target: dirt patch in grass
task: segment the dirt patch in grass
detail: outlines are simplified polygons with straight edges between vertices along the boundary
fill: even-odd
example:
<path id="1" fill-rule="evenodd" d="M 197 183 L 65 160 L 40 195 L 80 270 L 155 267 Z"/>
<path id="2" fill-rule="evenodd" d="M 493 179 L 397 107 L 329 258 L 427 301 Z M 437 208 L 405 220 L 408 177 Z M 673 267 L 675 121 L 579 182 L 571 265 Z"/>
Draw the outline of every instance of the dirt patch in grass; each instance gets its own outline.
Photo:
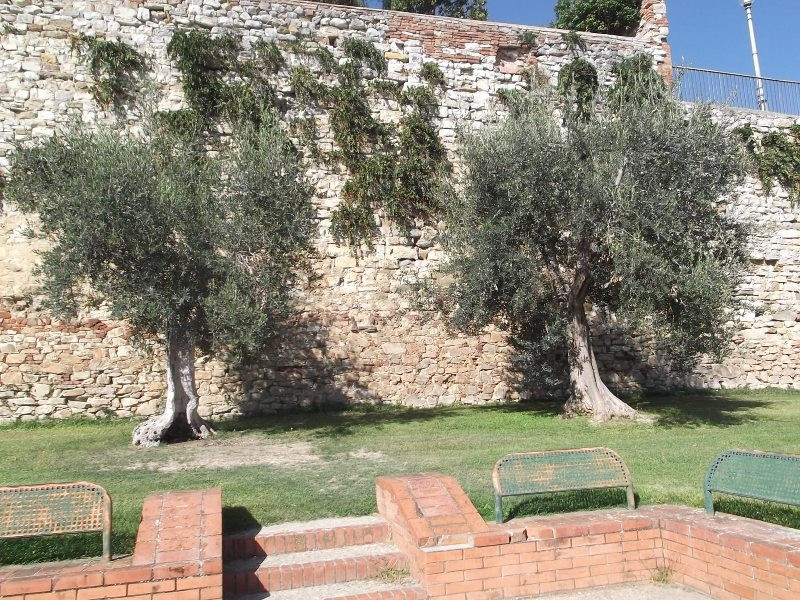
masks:
<path id="1" fill-rule="evenodd" d="M 172 473 L 195 470 L 212 470 L 254 466 L 299 467 L 317 464 L 322 460 L 315 452 L 312 442 L 275 442 L 258 435 L 235 435 L 170 445 L 151 449 L 128 448 L 99 457 L 100 471 L 122 470 Z"/>
<path id="2" fill-rule="evenodd" d="M 386 454 L 380 451 L 371 451 L 367 449 L 362 448 L 355 451 L 348 452 L 348 456 L 351 458 L 362 460 L 378 462 L 385 461 L 387 458 Z"/>

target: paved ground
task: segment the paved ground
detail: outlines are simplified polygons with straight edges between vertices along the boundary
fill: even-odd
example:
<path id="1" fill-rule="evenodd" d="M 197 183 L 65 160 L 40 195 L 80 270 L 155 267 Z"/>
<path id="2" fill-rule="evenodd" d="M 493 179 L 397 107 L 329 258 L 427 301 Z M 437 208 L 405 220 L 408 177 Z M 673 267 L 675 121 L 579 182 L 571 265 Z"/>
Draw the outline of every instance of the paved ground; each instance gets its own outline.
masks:
<path id="1" fill-rule="evenodd" d="M 634 585 L 618 586 L 596 590 L 589 590 L 577 592 L 571 592 L 537 597 L 538 600 L 641 600 L 709 600 L 709 596 L 679 586 L 669 585 L 638 584 Z"/>

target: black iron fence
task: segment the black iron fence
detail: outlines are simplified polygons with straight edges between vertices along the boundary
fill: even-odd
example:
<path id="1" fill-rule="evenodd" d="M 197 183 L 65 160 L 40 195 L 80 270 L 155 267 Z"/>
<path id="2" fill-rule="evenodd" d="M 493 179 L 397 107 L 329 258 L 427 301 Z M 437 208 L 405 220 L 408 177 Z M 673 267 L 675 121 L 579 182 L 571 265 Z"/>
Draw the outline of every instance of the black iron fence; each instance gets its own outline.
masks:
<path id="1" fill-rule="evenodd" d="M 766 110 L 791 115 L 800 115 L 800 82 L 767 78 L 757 78 L 753 76 L 715 71 L 697 68 L 679 66 L 673 68 L 676 94 L 680 100 L 692 102 L 708 102 L 727 105 L 740 108 L 759 110 L 759 80 L 761 83 L 766 103 Z"/>

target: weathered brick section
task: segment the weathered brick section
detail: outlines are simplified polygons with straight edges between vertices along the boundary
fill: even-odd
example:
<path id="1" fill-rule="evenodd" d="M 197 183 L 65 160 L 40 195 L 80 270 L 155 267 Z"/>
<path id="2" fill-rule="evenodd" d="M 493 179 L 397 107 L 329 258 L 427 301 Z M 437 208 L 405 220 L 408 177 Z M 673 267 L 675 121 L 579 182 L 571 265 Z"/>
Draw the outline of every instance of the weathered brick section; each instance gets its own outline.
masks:
<path id="1" fill-rule="evenodd" d="M 244 564 L 241 569 L 225 568 L 225 589 L 240 595 L 269 592 L 274 593 L 286 590 L 294 590 L 339 583 L 352 582 L 378 578 L 388 569 L 395 570 L 404 570 L 408 568 L 408 557 L 402 552 L 395 551 L 371 554 L 285 564 L 254 569 L 251 565 Z"/>
<path id="2" fill-rule="evenodd" d="M 437 475 L 377 479 L 378 509 L 390 524 L 394 542 L 410 556 L 412 573 L 426 586 L 430 598 L 452 600 L 493 600 L 651 580 L 657 569 L 667 569 L 678 582 L 724 600 L 767 598 L 796 599 L 800 590 L 800 532 L 743 518 L 720 515 L 713 518 L 696 509 L 669 506 L 644 508 L 637 511 L 615 510 L 516 520 L 504 525 L 472 523 L 476 512 L 470 502 L 459 519 L 450 508 L 452 502 L 469 502 L 451 478 Z M 426 513 L 426 507 L 449 507 Z M 447 512 L 447 524 L 442 519 L 441 511 Z"/>
<path id="3" fill-rule="evenodd" d="M 222 598 L 222 551 L 221 490 L 155 494 L 148 497 L 144 504 L 134 554 L 108 563 L 97 561 L 81 561 L 6 568 L 0 569 L 0 596 L 6 600 L 90 600 L 102 598 L 134 598 L 138 600 L 217 600 Z"/>
<path id="4" fill-rule="evenodd" d="M 668 42 L 669 28 L 666 0 L 643 0 L 641 10 L 642 18 L 638 32 L 637 38 L 647 43 L 652 49 L 660 72 L 667 81 L 672 81 L 672 64 L 671 49 Z"/>

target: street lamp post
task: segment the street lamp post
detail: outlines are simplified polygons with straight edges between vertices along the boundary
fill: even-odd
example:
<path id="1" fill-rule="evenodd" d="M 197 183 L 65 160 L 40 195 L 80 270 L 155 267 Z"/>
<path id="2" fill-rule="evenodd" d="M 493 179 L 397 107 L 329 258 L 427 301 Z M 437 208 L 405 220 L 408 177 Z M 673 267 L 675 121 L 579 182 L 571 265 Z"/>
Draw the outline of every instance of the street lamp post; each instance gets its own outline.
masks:
<path id="1" fill-rule="evenodd" d="M 752 5 L 754 0 L 740 0 L 745 10 L 748 22 L 749 31 L 756 78 L 758 106 L 760 110 L 764 111 L 768 110 L 767 100 L 764 89 L 757 46 L 752 13 Z"/>

